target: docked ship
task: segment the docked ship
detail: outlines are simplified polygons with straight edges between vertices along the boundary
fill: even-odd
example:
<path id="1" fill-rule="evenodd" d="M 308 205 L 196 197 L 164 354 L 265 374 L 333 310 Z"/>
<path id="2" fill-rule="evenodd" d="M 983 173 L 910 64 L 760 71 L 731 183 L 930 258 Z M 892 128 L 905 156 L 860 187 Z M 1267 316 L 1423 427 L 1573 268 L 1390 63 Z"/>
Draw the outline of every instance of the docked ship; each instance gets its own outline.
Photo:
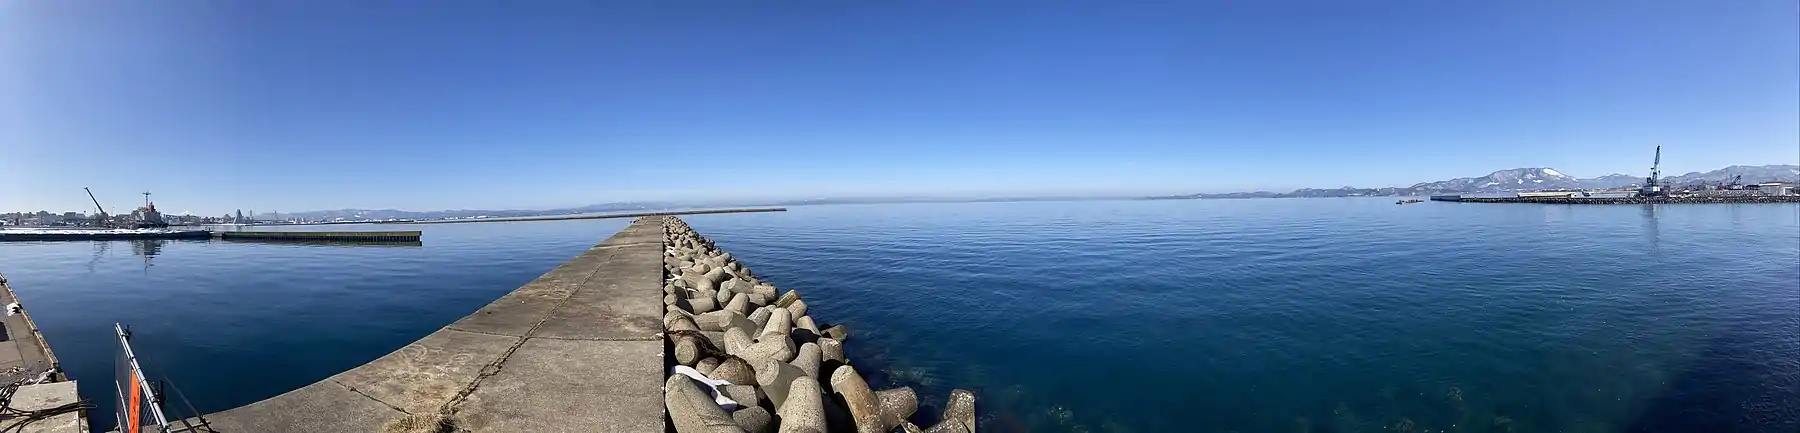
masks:
<path id="1" fill-rule="evenodd" d="M 145 193 L 146 199 L 145 206 L 141 207 L 133 211 L 134 221 L 134 228 L 142 229 L 161 228 L 165 228 L 169 226 L 160 213 L 156 209 L 153 202 L 149 201 L 149 192 Z"/>

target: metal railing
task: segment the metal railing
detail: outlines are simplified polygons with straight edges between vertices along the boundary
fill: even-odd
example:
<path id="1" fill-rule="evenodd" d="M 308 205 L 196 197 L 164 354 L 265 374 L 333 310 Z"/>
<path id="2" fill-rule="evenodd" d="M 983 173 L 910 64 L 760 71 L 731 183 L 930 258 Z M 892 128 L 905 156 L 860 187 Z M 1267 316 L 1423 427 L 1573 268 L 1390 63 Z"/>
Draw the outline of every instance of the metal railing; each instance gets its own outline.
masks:
<path id="1" fill-rule="evenodd" d="M 120 324 L 115 324 L 116 336 L 119 344 L 116 358 L 115 385 L 117 398 L 115 414 L 119 433 L 167 432 L 169 423 L 160 409 L 160 400 L 145 377 L 130 346 L 130 333 Z"/>
<path id="2" fill-rule="evenodd" d="M 116 360 L 115 380 L 116 398 L 115 418 L 118 423 L 117 433 L 149 433 L 212 432 L 206 421 L 179 390 L 166 381 L 151 382 L 146 378 L 130 345 L 131 332 L 121 324 L 115 324 L 115 331 L 119 345 Z M 192 418 L 180 417 L 172 423 L 163 411 L 166 402 L 164 389 L 173 391 Z"/>

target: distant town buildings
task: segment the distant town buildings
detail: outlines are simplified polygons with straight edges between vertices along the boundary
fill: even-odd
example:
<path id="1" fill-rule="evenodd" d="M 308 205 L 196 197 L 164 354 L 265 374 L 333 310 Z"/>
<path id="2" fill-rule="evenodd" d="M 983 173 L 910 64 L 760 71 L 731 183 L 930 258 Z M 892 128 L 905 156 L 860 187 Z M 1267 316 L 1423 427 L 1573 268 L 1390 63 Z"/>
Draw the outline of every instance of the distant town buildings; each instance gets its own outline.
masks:
<path id="1" fill-rule="evenodd" d="M 42 226 L 65 225 L 73 225 L 78 222 L 85 219 L 85 215 L 74 212 L 68 212 L 60 214 L 55 214 L 42 210 L 35 212 L 17 212 L 0 214 L 0 223 L 17 226 L 22 225 L 37 225 Z"/>
<path id="2" fill-rule="evenodd" d="M 191 215 L 173 215 L 162 213 L 149 206 L 137 208 L 129 214 L 111 215 L 104 223 L 95 220 L 95 215 L 79 212 L 52 213 L 48 211 L 35 211 L 0 213 L 0 226 L 47 226 L 70 227 L 90 227 L 104 224 L 117 227 L 134 226 L 140 223 L 160 221 L 170 225 L 189 225 L 243 223 L 250 222 L 240 214 L 227 214 L 215 217 L 207 217 Z"/>

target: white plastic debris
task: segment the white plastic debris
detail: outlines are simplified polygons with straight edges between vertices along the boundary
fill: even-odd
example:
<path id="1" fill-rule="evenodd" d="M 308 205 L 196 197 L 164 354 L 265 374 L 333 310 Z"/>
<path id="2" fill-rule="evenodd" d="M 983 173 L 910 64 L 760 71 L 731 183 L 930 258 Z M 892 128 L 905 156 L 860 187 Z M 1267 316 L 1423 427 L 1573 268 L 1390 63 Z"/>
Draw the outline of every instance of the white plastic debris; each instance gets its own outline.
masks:
<path id="1" fill-rule="evenodd" d="M 730 381 L 712 379 L 690 367 L 681 365 L 677 365 L 672 368 L 672 373 L 684 375 L 705 386 L 706 390 L 714 397 L 716 403 L 728 413 L 735 411 L 744 406 L 721 393 L 718 389 L 719 386 L 733 385 Z"/>

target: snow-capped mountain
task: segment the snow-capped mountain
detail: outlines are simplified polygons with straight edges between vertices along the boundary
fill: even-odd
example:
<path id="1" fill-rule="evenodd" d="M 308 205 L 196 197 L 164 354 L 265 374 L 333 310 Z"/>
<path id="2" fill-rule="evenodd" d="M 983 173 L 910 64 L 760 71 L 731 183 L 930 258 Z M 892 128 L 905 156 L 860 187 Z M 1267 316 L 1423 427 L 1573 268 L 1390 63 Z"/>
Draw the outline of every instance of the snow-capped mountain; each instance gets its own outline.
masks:
<path id="1" fill-rule="evenodd" d="M 1624 174 L 1611 174 L 1594 178 L 1576 178 L 1553 169 L 1540 167 L 1500 170 L 1484 176 L 1420 183 L 1407 188 L 1358 188 L 1349 186 L 1333 189 L 1302 189 L 1287 193 L 1262 191 L 1252 192 L 1198 194 L 1154 197 L 1160 199 L 1311 197 L 1392 196 L 1420 196 L 1438 194 L 1500 193 L 1530 191 L 1577 189 L 1605 189 L 1633 187 L 1642 183 L 1643 177 Z M 1703 173 L 1697 172 L 1662 178 L 1662 184 L 1683 186 L 1699 183 L 1721 183 L 1741 175 L 1741 183 L 1748 184 L 1775 181 L 1800 182 L 1800 165 L 1763 165 L 1759 166 L 1733 166 Z"/>
<path id="2" fill-rule="evenodd" d="M 1692 172 L 1678 176 L 1664 177 L 1663 183 L 1673 185 L 1686 185 L 1696 183 L 1714 183 L 1730 181 L 1736 176 L 1740 176 L 1743 183 L 1757 183 L 1773 181 L 1800 182 L 1800 166 L 1794 165 L 1775 165 L 1747 166 L 1736 165 L 1703 173 L 1699 172 Z"/>
<path id="3" fill-rule="evenodd" d="M 1605 189 L 1622 188 L 1640 184 L 1644 177 L 1615 173 L 1595 178 L 1581 179 L 1580 182 L 1583 189 Z"/>
<path id="4" fill-rule="evenodd" d="M 1642 184 L 1643 177 L 1615 173 L 1594 178 L 1575 178 L 1549 168 L 1521 168 L 1494 172 L 1486 176 L 1416 184 L 1408 188 L 1419 194 L 1452 193 L 1477 193 L 1572 189 L 1597 189 L 1624 188 Z M 1668 176 L 1661 179 L 1664 185 L 1689 185 L 1701 183 L 1713 184 L 1727 182 L 1741 175 L 1741 183 L 1750 184 L 1773 181 L 1800 182 L 1800 165 L 1764 165 L 1760 166 L 1732 166 L 1703 173 L 1693 172 L 1678 176 Z"/>
<path id="5" fill-rule="evenodd" d="M 1480 177 L 1460 178 L 1442 181 L 1421 183 L 1413 185 L 1409 189 L 1421 194 L 1487 192 L 1504 192 L 1524 190 L 1565 189 L 1583 188 L 1581 180 L 1550 168 L 1518 168 L 1498 171 Z"/>

